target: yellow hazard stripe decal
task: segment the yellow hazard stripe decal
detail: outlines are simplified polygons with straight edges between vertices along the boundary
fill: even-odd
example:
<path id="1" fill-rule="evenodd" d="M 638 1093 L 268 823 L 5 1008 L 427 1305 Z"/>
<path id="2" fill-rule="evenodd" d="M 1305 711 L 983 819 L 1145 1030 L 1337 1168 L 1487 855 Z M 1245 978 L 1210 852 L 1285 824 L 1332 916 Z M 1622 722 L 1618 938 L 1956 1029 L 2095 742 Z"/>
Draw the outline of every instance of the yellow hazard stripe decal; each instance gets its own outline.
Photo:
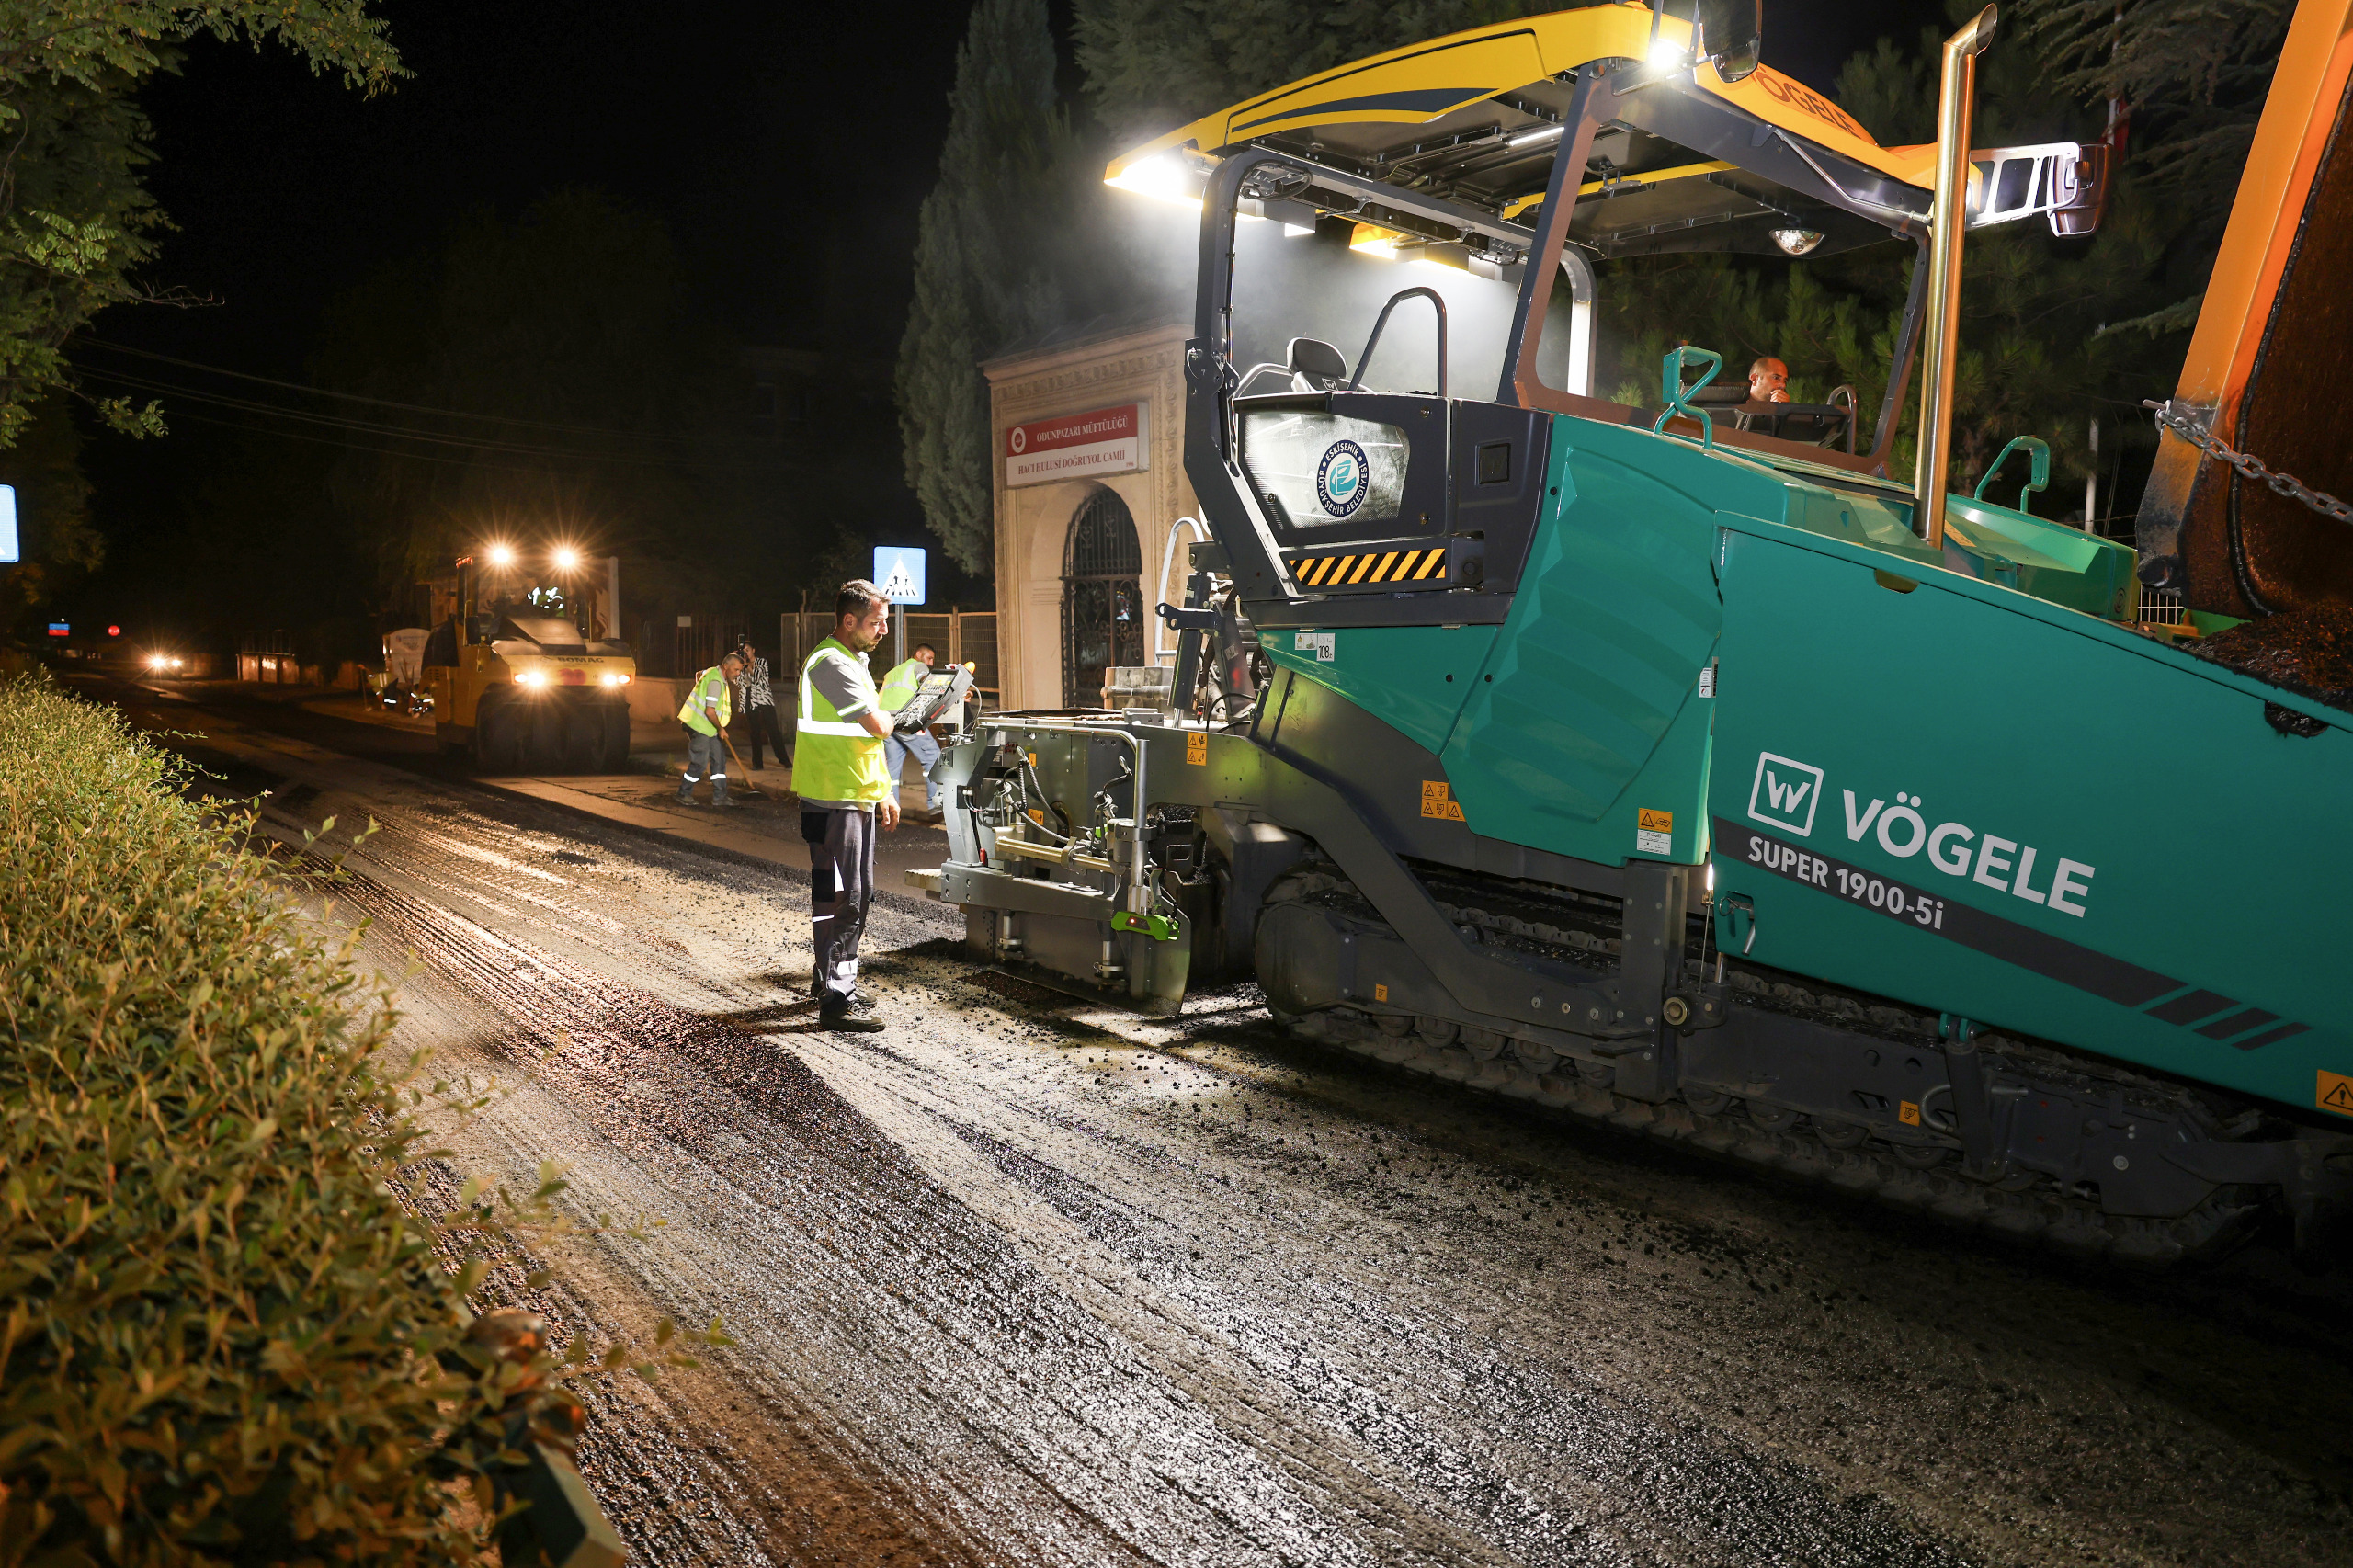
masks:
<path id="1" fill-rule="evenodd" d="M 1443 581 L 1447 551 L 1442 548 L 1358 555 L 1298 558 L 1290 562 L 1295 581 L 1303 587 L 1427 581 L 1435 574 Z"/>

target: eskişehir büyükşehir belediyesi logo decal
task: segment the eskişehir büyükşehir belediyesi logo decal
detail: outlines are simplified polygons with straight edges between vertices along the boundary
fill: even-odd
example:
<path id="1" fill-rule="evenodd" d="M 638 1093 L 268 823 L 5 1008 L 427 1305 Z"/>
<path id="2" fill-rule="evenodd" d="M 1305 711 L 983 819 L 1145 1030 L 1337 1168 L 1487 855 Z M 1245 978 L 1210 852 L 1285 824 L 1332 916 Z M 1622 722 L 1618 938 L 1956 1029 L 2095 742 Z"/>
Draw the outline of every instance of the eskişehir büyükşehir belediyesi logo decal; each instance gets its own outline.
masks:
<path id="1" fill-rule="evenodd" d="M 1336 517 L 1352 515 L 1361 505 L 1366 492 L 1367 460 L 1363 449 L 1351 439 L 1334 442 L 1324 452 L 1317 469 L 1316 488 L 1318 500 L 1327 513 Z"/>

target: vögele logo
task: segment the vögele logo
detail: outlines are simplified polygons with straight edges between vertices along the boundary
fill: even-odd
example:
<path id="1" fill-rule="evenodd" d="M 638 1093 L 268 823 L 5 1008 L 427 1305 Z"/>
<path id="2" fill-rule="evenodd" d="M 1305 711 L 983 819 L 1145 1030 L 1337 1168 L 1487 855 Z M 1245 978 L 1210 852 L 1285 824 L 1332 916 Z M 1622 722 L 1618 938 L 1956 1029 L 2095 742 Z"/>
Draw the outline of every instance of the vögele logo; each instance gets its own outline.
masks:
<path id="1" fill-rule="evenodd" d="M 1782 829 L 1799 837 L 1810 836 L 1822 790 L 1823 769 L 1768 753 L 1760 753 L 1747 811 L 1751 819 Z"/>

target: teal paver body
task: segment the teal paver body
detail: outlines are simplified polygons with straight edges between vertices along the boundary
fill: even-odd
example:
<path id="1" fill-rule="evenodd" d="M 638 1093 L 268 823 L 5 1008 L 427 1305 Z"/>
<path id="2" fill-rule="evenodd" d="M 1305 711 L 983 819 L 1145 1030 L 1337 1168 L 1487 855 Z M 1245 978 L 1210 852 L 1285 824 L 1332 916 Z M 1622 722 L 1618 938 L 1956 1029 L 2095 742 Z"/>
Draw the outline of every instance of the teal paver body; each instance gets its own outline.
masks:
<path id="1" fill-rule="evenodd" d="M 1545 508 L 1508 620 L 1501 627 L 1358 629 L 1263 638 L 1273 661 L 1351 699 L 1440 757 L 1452 797 L 1478 835 L 1592 861 L 1712 861 L 1720 944 L 1759 963 L 2308 1108 L 2332 1072 L 2353 1073 L 2353 1048 L 2328 989 L 2348 931 L 2335 889 L 2353 868 L 2342 812 L 2353 773 L 2353 719 L 2118 625 L 2138 612 L 2129 548 L 1986 503 L 1953 498 L 1946 550 L 1933 552 L 1911 532 L 1909 497 L 1889 488 L 1868 494 L 1672 437 L 1560 415 L 1553 424 Z M 2266 720 L 2267 704 L 2326 722 L 2317 735 L 2288 735 Z"/>

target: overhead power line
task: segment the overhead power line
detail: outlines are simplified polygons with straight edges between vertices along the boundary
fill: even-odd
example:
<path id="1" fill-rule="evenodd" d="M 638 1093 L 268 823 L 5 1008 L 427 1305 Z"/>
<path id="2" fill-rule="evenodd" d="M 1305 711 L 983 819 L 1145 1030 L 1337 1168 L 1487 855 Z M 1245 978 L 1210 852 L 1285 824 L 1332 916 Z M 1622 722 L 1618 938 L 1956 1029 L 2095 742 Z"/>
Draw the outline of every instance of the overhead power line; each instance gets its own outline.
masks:
<path id="1" fill-rule="evenodd" d="M 293 431 L 273 428 L 245 421 L 218 418 L 198 414 L 176 413 L 171 416 L 176 420 L 277 438 L 392 456 L 412 461 L 464 467 L 479 472 L 484 470 L 544 477 L 544 471 L 460 457 L 438 456 L 428 453 L 364 445 L 332 437 L 307 435 Z"/>
<path id="2" fill-rule="evenodd" d="M 659 456 L 606 453 L 572 447 L 558 447 L 451 435 L 377 422 L 314 413 L 253 400 L 232 397 L 101 368 L 84 367 L 82 373 L 87 379 L 208 405 L 363 435 L 442 447 L 503 454 L 667 467 L 687 460 L 681 456 Z"/>
<path id="3" fill-rule="evenodd" d="M 482 456 L 436 456 L 428 452 L 356 440 L 351 437 L 378 434 L 362 425 L 200 393 L 169 385 L 85 368 L 84 374 L 97 380 L 119 382 L 188 399 L 200 406 L 224 406 L 233 412 L 258 411 L 265 418 L 295 420 L 346 433 L 308 435 L 249 418 L 234 419 L 176 412 L 173 418 L 275 437 L 428 462 L 489 467 L 515 472 L 538 472 L 542 471 L 482 461 Z M 688 468 L 707 472 L 786 473 L 804 466 L 788 460 L 758 463 L 710 461 L 681 455 L 664 457 L 599 453 L 574 449 L 532 448 L 389 429 L 388 438 L 443 447 L 460 453 L 525 459 L 533 457 L 603 464 L 663 468 Z"/>
<path id="4" fill-rule="evenodd" d="M 79 371 L 86 380 L 259 418 L 209 418 L 183 412 L 176 416 L 216 426 L 427 462 L 479 462 L 481 455 L 650 468 L 688 467 L 707 472 L 787 472 L 801 465 L 785 461 L 716 461 L 683 452 L 632 454 L 421 430 L 411 426 L 313 412 L 255 399 L 235 397 L 85 363 Z M 260 421 L 284 421 L 337 434 L 304 435 Z M 577 426 L 539 426 L 582 430 L 604 437 L 616 432 Z M 290 387 L 269 379 L 221 371 L 242 379 Z M 436 457 L 415 447 L 438 448 L 457 455 Z M 397 440 L 406 447 L 373 444 Z M 694 437 L 663 437 L 665 440 L 688 440 Z"/>
<path id="5" fill-rule="evenodd" d="M 413 403 L 266 377 L 177 358 L 77 334 L 69 341 L 76 348 L 94 347 L 207 373 L 333 400 L 360 403 L 429 415 L 608 438 L 617 437 L 673 442 L 692 441 L 698 437 L 667 433 L 636 431 L 538 420 Z"/>

